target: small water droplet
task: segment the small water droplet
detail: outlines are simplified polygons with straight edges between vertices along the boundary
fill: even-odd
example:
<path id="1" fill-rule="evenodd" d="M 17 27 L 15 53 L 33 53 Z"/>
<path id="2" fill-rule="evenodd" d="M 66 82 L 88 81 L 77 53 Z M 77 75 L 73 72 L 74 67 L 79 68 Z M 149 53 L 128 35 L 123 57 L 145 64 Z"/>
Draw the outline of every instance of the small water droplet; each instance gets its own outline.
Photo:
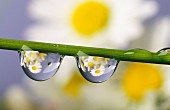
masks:
<path id="1" fill-rule="evenodd" d="M 170 48 L 164 48 L 162 49 L 157 52 L 159 56 L 168 54 L 169 52 L 170 54 Z"/>
<path id="2" fill-rule="evenodd" d="M 98 83 L 106 81 L 107 79 L 111 77 L 116 69 L 118 63 L 119 62 L 113 59 L 101 57 L 93 56 L 78 56 L 80 57 L 76 57 L 78 67 L 80 71 L 80 72 L 84 78 L 91 82 Z"/>
<path id="3" fill-rule="evenodd" d="M 50 53 L 46 54 L 48 53 L 41 53 L 37 51 L 22 51 L 20 52 L 19 52 L 21 63 L 20 63 L 23 69 L 27 76 L 34 80 L 39 81 L 43 81 L 48 79 L 52 77 L 57 71 L 60 65 L 62 60 L 62 56 L 58 54 Z"/>
<path id="4" fill-rule="evenodd" d="M 170 52 L 170 48 L 164 48 L 160 50 L 157 52 L 157 54 L 160 58 L 162 61 L 170 61 L 170 56 L 169 58 Z"/>
<path id="5" fill-rule="evenodd" d="M 138 48 L 133 49 L 127 50 L 126 54 L 128 52 L 133 52 L 133 54 L 136 53 L 145 53 L 143 54 L 147 53 L 145 54 L 151 53 L 147 50 Z"/>
<path id="6" fill-rule="evenodd" d="M 152 57 L 152 54 L 147 50 L 142 49 L 138 48 L 134 48 L 136 49 L 131 49 L 126 51 L 124 54 L 127 56 L 128 55 L 130 59 L 130 57 L 137 58 L 140 56 L 142 59 L 142 56 L 145 56 L 145 58 L 149 57 L 148 58 Z"/>

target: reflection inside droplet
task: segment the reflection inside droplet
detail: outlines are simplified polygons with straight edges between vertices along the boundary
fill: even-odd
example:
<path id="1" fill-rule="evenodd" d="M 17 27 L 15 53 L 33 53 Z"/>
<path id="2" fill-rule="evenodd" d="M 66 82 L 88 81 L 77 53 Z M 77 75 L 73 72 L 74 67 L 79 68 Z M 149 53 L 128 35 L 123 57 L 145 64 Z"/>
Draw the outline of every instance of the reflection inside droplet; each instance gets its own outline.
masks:
<path id="1" fill-rule="evenodd" d="M 167 55 L 165 54 L 170 53 L 170 48 L 164 48 L 160 50 L 159 49 L 158 54 L 159 56 L 163 55 Z"/>
<path id="2" fill-rule="evenodd" d="M 55 74 L 58 69 L 60 65 L 62 60 L 62 56 L 58 54 L 50 53 L 46 54 L 48 53 L 41 53 L 37 51 L 21 51 L 20 53 L 19 51 L 20 57 L 21 63 L 20 63 L 23 69 L 27 76 L 34 80 L 41 81 L 46 80 L 50 78 Z"/>
<path id="3" fill-rule="evenodd" d="M 84 78 L 91 82 L 97 83 L 105 81 L 109 78 L 111 77 L 115 70 L 117 66 L 118 62 L 116 60 L 107 58 L 100 57 L 94 56 L 78 56 L 80 57 L 76 57 L 77 61 L 77 64 L 80 71 Z"/>

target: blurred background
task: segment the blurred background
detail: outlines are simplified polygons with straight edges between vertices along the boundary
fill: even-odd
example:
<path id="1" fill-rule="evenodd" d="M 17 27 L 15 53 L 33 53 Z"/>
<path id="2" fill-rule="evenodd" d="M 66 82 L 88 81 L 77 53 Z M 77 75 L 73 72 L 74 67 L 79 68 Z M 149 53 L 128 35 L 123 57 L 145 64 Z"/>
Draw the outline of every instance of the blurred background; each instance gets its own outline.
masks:
<path id="1" fill-rule="evenodd" d="M 150 51 L 156 52 L 165 47 L 170 47 L 170 0 L 47 0 L 0 0 L 0 37 L 5 38 L 59 43 L 89 46 L 119 49 L 128 49 L 139 48 L 146 49 Z M 0 50 L 0 62 L 0 110 L 88 110 L 159 110 L 170 110 L 170 69 L 168 65 L 162 65 L 138 63 L 126 62 L 120 62 L 113 76 L 109 78 L 106 82 L 100 83 L 92 83 L 83 78 L 77 68 L 75 59 L 72 57 L 65 57 L 56 75 L 46 81 L 40 82 L 32 80 L 26 76 L 21 67 L 18 53 L 16 51 Z"/>

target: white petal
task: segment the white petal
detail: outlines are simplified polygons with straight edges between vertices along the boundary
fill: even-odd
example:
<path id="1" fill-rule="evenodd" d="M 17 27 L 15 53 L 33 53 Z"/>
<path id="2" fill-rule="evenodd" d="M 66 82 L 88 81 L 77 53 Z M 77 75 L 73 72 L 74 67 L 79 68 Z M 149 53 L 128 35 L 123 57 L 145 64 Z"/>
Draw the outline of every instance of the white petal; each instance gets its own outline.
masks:
<path id="1" fill-rule="evenodd" d="M 149 50 L 153 51 L 157 51 L 163 48 L 168 47 L 169 47 L 169 42 L 170 38 L 169 40 L 170 32 L 170 19 L 167 17 L 168 18 L 164 17 L 166 18 L 159 19 L 153 27 L 151 35 L 151 42 L 152 40 L 151 45 L 151 49 Z"/>

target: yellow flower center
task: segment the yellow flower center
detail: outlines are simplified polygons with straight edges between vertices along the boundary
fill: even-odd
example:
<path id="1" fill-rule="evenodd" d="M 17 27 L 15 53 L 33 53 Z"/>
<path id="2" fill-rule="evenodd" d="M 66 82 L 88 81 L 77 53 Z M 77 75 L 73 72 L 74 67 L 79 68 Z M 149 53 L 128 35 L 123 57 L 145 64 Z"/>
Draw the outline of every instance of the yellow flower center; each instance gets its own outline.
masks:
<path id="1" fill-rule="evenodd" d="M 43 53 L 39 53 L 38 55 L 40 59 L 44 60 L 44 54 Z"/>
<path id="2" fill-rule="evenodd" d="M 35 56 L 35 53 L 34 52 L 30 52 L 30 56 L 33 57 Z"/>
<path id="3" fill-rule="evenodd" d="M 102 71 L 99 70 L 96 70 L 95 73 L 98 74 Z"/>
<path id="4" fill-rule="evenodd" d="M 94 65 L 94 63 L 92 62 L 88 62 L 88 67 L 93 67 Z"/>
<path id="5" fill-rule="evenodd" d="M 98 61 L 101 59 L 98 57 L 93 57 L 93 60 Z"/>
<path id="6" fill-rule="evenodd" d="M 138 63 L 132 63 L 127 69 L 124 74 L 122 80 L 122 86 L 124 91 L 127 95 L 128 96 L 132 99 L 138 101 L 142 99 L 144 97 L 145 93 L 151 90 L 158 90 L 160 87 L 162 83 L 162 78 L 160 69 L 148 64 Z"/>
<path id="7" fill-rule="evenodd" d="M 28 62 L 30 62 L 30 58 L 27 57 L 26 60 Z"/>
<path id="8" fill-rule="evenodd" d="M 32 66 L 32 70 L 37 70 L 37 67 L 36 66 Z"/>
<path id="9" fill-rule="evenodd" d="M 96 2 L 92 1 L 94 2 L 90 1 L 92 2 L 87 2 L 79 5 L 74 11 L 72 17 L 72 24 L 75 29 L 81 34 L 85 35 L 87 36 L 85 37 L 90 37 L 86 35 L 89 35 L 90 35 L 94 33 L 99 30 L 100 30 L 107 24 L 108 18 L 108 13 L 109 11 L 107 6 L 106 5 L 99 2 Z"/>

